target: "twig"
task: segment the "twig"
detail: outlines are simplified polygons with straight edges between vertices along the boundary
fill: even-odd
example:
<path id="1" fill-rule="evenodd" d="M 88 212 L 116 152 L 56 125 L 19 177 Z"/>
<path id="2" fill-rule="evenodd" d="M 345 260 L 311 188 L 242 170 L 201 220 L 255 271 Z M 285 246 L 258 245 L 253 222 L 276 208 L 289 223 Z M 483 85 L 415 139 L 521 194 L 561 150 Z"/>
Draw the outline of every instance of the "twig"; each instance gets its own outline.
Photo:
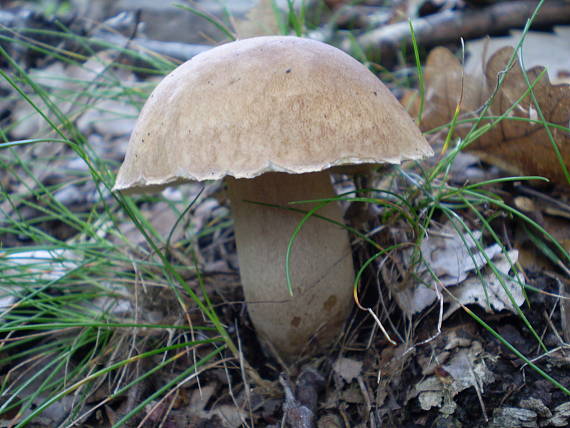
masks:
<path id="1" fill-rule="evenodd" d="M 209 45 L 157 41 L 134 36 L 133 30 L 125 36 L 118 31 L 114 31 L 109 24 L 95 32 L 89 39 L 94 42 L 90 48 L 95 52 L 106 49 L 109 44 L 119 47 L 123 47 L 127 44 L 143 52 L 165 57 L 178 61 L 186 61 L 194 56 L 211 48 Z M 54 46 L 65 41 L 63 30 L 57 24 L 58 19 L 50 18 L 38 13 L 24 9 L 14 11 L 0 11 L 0 33 L 7 33 L 13 38 L 12 42 L 5 40 L 1 43 L 9 45 L 25 54 L 29 48 L 19 45 L 18 39 L 23 35 L 34 38 L 25 30 L 38 29 L 53 31 L 49 36 L 43 36 L 42 42 Z M 89 33 L 88 25 L 80 21 L 74 23 L 73 32 L 78 34 Z M 62 24 L 66 27 L 72 22 L 65 19 Z M 37 52 L 36 56 L 41 57 L 43 53 Z M 58 37 L 57 32 L 61 32 L 63 37 Z"/>
<path id="2" fill-rule="evenodd" d="M 190 44 L 174 42 L 166 42 L 139 38 L 135 38 L 130 41 L 130 46 L 145 52 L 159 55 L 180 61 L 185 61 L 202 52 L 209 50 L 213 46 L 197 44 Z M 124 36 L 117 34 L 109 33 L 92 38 L 92 40 L 111 44 L 118 46 L 122 46 L 128 39 Z"/>
<path id="3" fill-rule="evenodd" d="M 527 0 L 500 2 L 485 8 L 454 11 L 447 10 L 427 17 L 414 19 L 412 23 L 418 43 L 425 47 L 458 42 L 461 36 L 466 39 L 478 38 L 483 36 L 500 34 L 512 28 L 522 28 L 525 24 L 537 5 L 537 1 Z M 411 44 L 410 24 L 406 21 L 374 29 L 357 38 L 358 43 L 370 56 L 372 60 L 382 60 L 382 65 L 388 67 L 394 66 L 401 48 Z M 533 27 L 540 27 L 565 24 L 570 24 L 570 3 L 557 0 L 545 2 L 533 23 Z M 350 47 L 349 41 L 343 41 L 343 48 L 348 51 Z"/>
<path id="4" fill-rule="evenodd" d="M 285 395 L 285 403 L 283 404 L 284 418 L 291 428 L 315 428 L 315 415 L 311 410 L 296 399 L 291 387 L 288 376 L 283 373 L 279 376 L 279 381 L 283 388 Z"/>

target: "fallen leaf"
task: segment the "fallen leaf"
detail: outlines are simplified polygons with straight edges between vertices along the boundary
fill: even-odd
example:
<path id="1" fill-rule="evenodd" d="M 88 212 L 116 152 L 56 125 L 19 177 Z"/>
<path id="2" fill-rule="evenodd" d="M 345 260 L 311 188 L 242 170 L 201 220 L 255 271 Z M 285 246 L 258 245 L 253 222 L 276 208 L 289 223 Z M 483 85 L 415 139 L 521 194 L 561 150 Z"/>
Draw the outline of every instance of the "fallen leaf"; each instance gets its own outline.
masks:
<path id="1" fill-rule="evenodd" d="M 456 299 L 456 301 L 451 301 L 451 305 L 444 315 L 444 319 L 461 306 L 460 304 L 466 305 L 471 304 L 477 304 L 489 312 L 505 310 L 509 310 L 516 313 L 515 305 L 520 307 L 524 302 L 525 298 L 519 280 L 522 284 L 522 279 L 517 276 L 511 278 L 508 274 L 518 257 L 518 250 L 512 250 L 505 254 L 498 255 L 493 261 L 502 278 L 504 283 L 504 287 L 495 273 L 488 266 L 483 273 L 483 278 L 476 277 L 468 279 L 457 287 L 448 290 Z"/>
<path id="2" fill-rule="evenodd" d="M 53 281 L 58 279 L 79 265 L 78 255 L 70 250 L 66 249 L 53 249 L 49 250 L 36 250 L 11 252 L 10 254 L 3 257 L 3 263 L 6 268 L 3 275 L 15 274 L 17 269 L 20 279 L 22 274 L 28 275 L 38 281 Z M 16 270 L 7 269 L 11 266 Z"/>
<path id="3" fill-rule="evenodd" d="M 519 406 L 526 409 L 531 410 L 537 413 L 537 415 L 544 418 L 548 418 L 552 417 L 552 413 L 550 409 L 546 406 L 542 400 L 538 398 L 531 397 L 531 398 L 521 400 L 519 403 Z"/>
<path id="4" fill-rule="evenodd" d="M 494 409 L 493 413 L 493 417 L 489 426 L 492 427 L 537 427 L 537 416 L 536 412 L 527 409 L 512 407 L 503 407 Z"/>
<path id="5" fill-rule="evenodd" d="M 567 76 L 570 72 L 570 37 L 570 27 L 558 26 L 553 28 L 552 32 L 536 31 L 527 31 L 521 49 L 526 68 L 531 68 L 535 66 L 546 66 L 550 81 L 555 84 L 570 83 Z M 507 37 L 487 37 L 466 42 L 465 47 L 468 54 L 465 65 L 466 72 L 472 74 L 482 70 L 482 60 L 503 47 L 508 46 L 516 47 L 520 41 L 523 34 L 522 30 L 511 30 Z M 548 45 L 548 49 L 543 48 Z"/>
<path id="6" fill-rule="evenodd" d="M 249 415 L 244 410 L 239 408 L 235 405 L 217 404 L 210 410 L 205 409 L 211 399 L 218 388 L 217 383 L 212 383 L 196 389 L 191 393 L 190 404 L 187 410 L 190 416 L 198 419 L 213 420 L 218 418 L 222 421 L 223 425 L 215 425 L 225 428 L 237 428 L 243 425 L 245 418 Z"/>
<path id="7" fill-rule="evenodd" d="M 484 385 L 494 382 L 495 378 L 492 372 L 488 369 L 484 358 L 482 358 L 482 345 L 478 342 L 474 341 L 469 348 L 460 348 L 440 369 L 445 375 L 445 382 L 437 373 L 426 378 L 415 386 L 415 390 L 418 394 L 418 398 L 421 408 L 425 410 L 429 410 L 433 407 L 439 407 L 441 413 L 448 415 L 453 414 L 458 406 L 452 399 L 458 394 L 466 389 L 473 387 L 482 394 Z"/>
<path id="8" fill-rule="evenodd" d="M 565 166 L 570 168 L 570 133 L 568 129 L 570 122 L 570 84 L 552 85 L 546 72 L 533 88 L 537 103 L 526 92 L 529 86 L 519 62 L 515 59 L 512 68 L 508 68 L 511 57 L 515 55 L 513 47 L 502 47 L 485 62 L 484 73 L 478 75 L 466 74 L 458 60 L 448 49 L 440 47 L 433 50 L 428 57 L 425 69 L 425 109 L 419 126 L 425 131 L 450 123 L 457 107 L 460 103 L 460 119 L 476 118 L 487 101 L 492 98 L 486 117 L 505 117 L 471 143 L 466 149 L 474 152 L 484 160 L 516 175 L 537 175 L 546 177 L 559 184 L 569 185 L 549 137 L 550 131 Z M 408 107 L 412 115 L 417 116 L 419 108 L 417 94 L 408 93 L 402 102 Z M 470 121 L 456 126 L 455 136 L 465 138 L 475 122 Z M 536 66 L 525 72 L 532 85 L 544 71 L 544 67 Z M 491 119 L 481 120 L 480 127 L 491 124 Z M 542 122 L 539 107 L 548 125 L 548 130 Z M 499 79 L 504 76 L 502 83 L 498 88 Z"/>
<path id="9" fill-rule="evenodd" d="M 55 281 L 77 267 L 79 263 L 78 256 L 70 250 L 64 249 L 53 249 L 49 250 L 18 251 L 7 254 L 0 253 L 0 258 L 1 264 L 0 273 L 5 280 L 5 284 L 9 284 L 12 276 L 14 279 L 11 286 L 0 286 L 0 312 L 7 310 L 19 299 L 19 294 L 23 292 L 26 288 L 20 284 L 28 282 Z"/>
<path id="10" fill-rule="evenodd" d="M 361 374 L 363 364 L 362 361 L 358 361 L 350 358 L 341 357 L 334 362 L 333 369 L 346 383 L 350 383 Z"/>
<path id="11" fill-rule="evenodd" d="M 420 248 L 426 264 L 418 266 L 417 280 L 413 286 L 392 291 L 397 303 L 403 311 L 411 315 L 420 312 L 434 303 L 438 298 L 436 287 L 445 286 L 450 293 L 455 296 L 455 300 L 445 293 L 441 293 L 442 299 L 452 304 L 445 315 L 448 316 L 463 304 L 479 304 L 487 309 L 502 310 L 514 310 L 493 271 L 488 266 L 488 260 L 492 261 L 500 272 L 505 275 L 505 282 L 519 307 L 523 302 L 524 298 L 516 277 L 509 279 L 507 275 L 511 267 L 509 260 L 513 263 L 517 262 L 518 251 L 508 252 L 508 258 L 503 254 L 500 246 L 496 244 L 483 248 L 483 252 L 479 251 L 476 245 L 482 235 L 480 231 L 459 233 L 451 224 L 446 224 L 438 230 L 431 230 L 426 239 L 422 243 Z M 412 264 L 410 252 L 405 263 L 408 265 Z M 436 282 L 432 277 L 432 271 L 438 277 Z M 482 270 L 482 278 L 477 274 L 478 270 Z"/>
<path id="12" fill-rule="evenodd" d="M 481 231 L 472 232 L 472 236 L 467 233 L 461 234 L 450 225 L 452 224 L 446 224 L 441 231 L 432 231 L 429 236 L 422 242 L 421 246 L 422 254 L 433 272 L 437 275 L 440 282 L 445 285 L 455 285 L 465 280 L 470 272 L 485 265 L 487 258 L 477 250 L 476 243 L 481 237 Z M 484 250 L 487 257 L 491 259 L 501 252 L 499 244 L 493 244 Z"/>
<path id="13" fill-rule="evenodd" d="M 554 408 L 553 413 L 555 414 L 550 418 L 549 418 L 543 426 L 552 426 L 559 427 L 568 426 L 570 418 L 570 401 L 561 404 Z"/>
<path id="14" fill-rule="evenodd" d="M 568 185 L 545 127 L 539 123 L 506 119 L 502 121 L 476 141 L 469 149 L 474 151 L 484 160 L 497 165 L 516 174 L 540 175 L 550 178 L 558 183 Z M 534 94 L 546 121 L 563 126 L 569 126 L 570 116 L 570 85 L 551 85 L 548 76 L 544 75 L 533 88 Z M 512 69 L 508 72 L 490 108 L 490 112 L 497 116 L 502 115 L 522 97 L 528 88 L 523 72 L 518 62 L 515 62 Z M 505 68 L 514 52 L 513 48 L 507 47 L 496 52 L 489 60 L 486 67 L 485 75 L 489 91 L 498 85 L 498 78 Z M 530 96 L 525 96 L 508 115 L 513 118 L 540 120 L 537 108 Z M 570 168 L 570 132 L 550 127 L 551 132 L 566 166 Z M 545 67 L 534 67 L 527 71 L 529 82 L 535 82 Z"/>
<path id="15" fill-rule="evenodd" d="M 235 405 L 219 405 L 213 410 L 208 413 L 210 418 L 216 415 L 224 422 L 224 428 L 237 428 L 245 425 L 246 418 L 250 415 L 244 410 L 239 408 Z"/>

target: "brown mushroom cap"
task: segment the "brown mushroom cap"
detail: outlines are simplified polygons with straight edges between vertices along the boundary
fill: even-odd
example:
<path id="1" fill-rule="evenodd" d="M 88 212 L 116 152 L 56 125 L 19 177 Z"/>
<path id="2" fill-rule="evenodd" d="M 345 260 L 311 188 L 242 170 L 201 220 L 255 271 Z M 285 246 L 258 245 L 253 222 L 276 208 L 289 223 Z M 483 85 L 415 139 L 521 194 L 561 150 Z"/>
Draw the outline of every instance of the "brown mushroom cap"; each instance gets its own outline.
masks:
<path id="1" fill-rule="evenodd" d="M 297 173 L 316 172 L 338 165 L 378 163 L 397 163 L 409 159 L 418 159 L 434 154 L 407 113 L 384 85 L 363 65 L 337 48 L 313 40 L 283 36 L 267 36 L 228 43 L 196 56 L 173 71 L 157 86 L 144 106 L 130 140 L 125 160 L 119 172 L 114 189 L 131 192 L 155 190 L 185 181 L 219 179 L 228 175 L 237 178 L 251 178 L 270 171 Z"/>

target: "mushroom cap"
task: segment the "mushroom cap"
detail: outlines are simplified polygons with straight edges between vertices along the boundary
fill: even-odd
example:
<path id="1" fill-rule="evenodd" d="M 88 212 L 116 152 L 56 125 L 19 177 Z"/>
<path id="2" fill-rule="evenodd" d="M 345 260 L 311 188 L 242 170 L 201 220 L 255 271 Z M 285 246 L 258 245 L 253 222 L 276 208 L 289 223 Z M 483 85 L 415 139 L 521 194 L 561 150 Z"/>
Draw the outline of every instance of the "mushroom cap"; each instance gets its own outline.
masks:
<path id="1" fill-rule="evenodd" d="M 433 155 L 432 150 L 411 118 L 382 82 L 362 64 L 337 48 L 314 40 L 288 36 L 269 36 L 241 40 L 222 45 L 193 57 L 166 76 L 153 91 L 143 108 L 129 142 L 124 163 L 120 168 L 114 189 L 131 192 L 159 190 L 170 185 L 193 180 L 216 180 L 228 175 L 237 178 L 251 178 L 270 171 L 297 173 L 314 172 L 341 165 L 392 163 Z"/>

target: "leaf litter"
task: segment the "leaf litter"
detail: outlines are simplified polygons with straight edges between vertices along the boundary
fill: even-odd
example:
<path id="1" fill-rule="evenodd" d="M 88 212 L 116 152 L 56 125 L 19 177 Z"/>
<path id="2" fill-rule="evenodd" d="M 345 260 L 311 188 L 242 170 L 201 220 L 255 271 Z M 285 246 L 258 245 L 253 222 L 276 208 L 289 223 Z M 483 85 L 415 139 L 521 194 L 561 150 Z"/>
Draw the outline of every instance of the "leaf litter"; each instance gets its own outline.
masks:
<path id="1" fill-rule="evenodd" d="M 516 313 L 509 296 L 511 295 L 516 305 L 520 306 L 525 301 L 522 286 L 522 278 L 519 274 L 508 276 L 518 258 L 518 253 L 515 249 L 504 254 L 499 244 L 495 243 L 484 248 L 482 253 L 476 246 L 481 237 L 481 232 L 461 233 L 449 223 L 445 223 L 439 230 L 430 230 L 427 238 L 423 240 L 420 247 L 425 263 L 419 265 L 416 274 L 415 285 L 394 291 L 394 296 L 401 310 L 410 315 L 421 312 L 433 304 L 439 298 L 450 304 L 443 318 L 447 318 L 463 305 L 477 304 L 488 311 L 500 311 L 506 309 Z M 508 293 L 503 289 L 503 285 L 487 263 L 492 262 L 503 276 Z M 409 251 L 405 261 L 408 266 L 413 266 L 412 257 L 414 251 Z M 445 287 L 449 292 L 442 295 L 437 287 Z"/>
<path id="2" fill-rule="evenodd" d="M 568 169 L 570 161 L 570 83 L 552 84 L 543 66 L 536 66 L 524 72 L 514 48 L 507 46 L 498 50 L 488 57 L 482 59 L 484 66 L 470 74 L 466 73 L 456 56 L 445 47 L 434 48 L 428 56 L 425 68 L 425 107 L 420 124 L 421 130 L 428 131 L 451 122 L 459 105 L 459 121 L 455 129 L 455 136 L 465 138 L 478 120 L 480 113 L 485 112 L 485 118 L 480 121 L 479 128 L 494 124 L 465 148 L 484 160 L 514 174 L 544 176 L 559 184 L 568 186 L 568 182 L 551 140 L 551 135 L 563 162 Z M 416 92 L 409 92 L 402 102 L 416 118 L 419 113 L 419 100 Z M 529 84 L 536 99 L 536 104 L 529 90 Z"/>

